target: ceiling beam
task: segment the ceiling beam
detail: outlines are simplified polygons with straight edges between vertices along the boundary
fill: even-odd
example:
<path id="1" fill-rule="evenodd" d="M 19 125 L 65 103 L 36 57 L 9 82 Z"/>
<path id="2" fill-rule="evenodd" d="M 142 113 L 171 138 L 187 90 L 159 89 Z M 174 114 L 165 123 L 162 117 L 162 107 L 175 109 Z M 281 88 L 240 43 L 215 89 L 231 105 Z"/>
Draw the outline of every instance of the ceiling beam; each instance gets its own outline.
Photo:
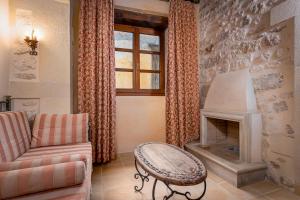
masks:
<path id="1" fill-rule="evenodd" d="M 141 13 L 129 11 L 127 10 L 116 9 L 114 10 L 115 14 L 115 18 L 114 20 L 115 24 L 133 25 L 136 26 L 144 27 L 148 27 L 156 29 L 163 30 L 168 27 L 168 17 L 154 15 Z"/>

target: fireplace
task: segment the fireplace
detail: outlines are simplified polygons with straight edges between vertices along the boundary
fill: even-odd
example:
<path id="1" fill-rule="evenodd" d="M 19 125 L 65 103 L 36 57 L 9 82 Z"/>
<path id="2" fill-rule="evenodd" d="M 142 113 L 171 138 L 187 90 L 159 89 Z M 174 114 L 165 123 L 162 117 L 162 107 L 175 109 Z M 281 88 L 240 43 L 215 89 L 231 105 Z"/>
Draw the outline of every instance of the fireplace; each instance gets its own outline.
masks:
<path id="1" fill-rule="evenodd" d="M 233 162 L 248 162 L 250 163 L 261 162 L 261 115 L 258 113 L 225 113 L 212 111 L 202 110 L 201 117 L 201 135 L 200 140 L 201 146 L 209 151 L 212 149 L 212 153 L 216 153 L 213 148 L 221 145 L 216 145 L 222 143 L 220 139 L 215 141 L 211 138 L 215 137 L 216 132 L 218 132 L 219 136 L 223 134 L 223 142 L 224 148 L 231 147 L 236 149 L 232 151 L 227 151 L 227 156 L 224 156 L 224 154 L 215 154 Z M 223 127 L 220 131 L 220 122 L 224 124 L 231 125 L 233 129 L 228 138 L 228 131 L 227 134 L 227 141 L 226 138 L 226 132 L 220 133 L 223 128 L 223 130 L 227 127 Z M 213 124 L 211 119 L 218 120 L 219 124 Z M 219 127 L 213 126 L 218 125 Z"/>
<path id="2" fill-rule="evenodd" d="M 239 132 L 239 122 L 219 119 L 211 118 L 207 117 L 207 133 L 208 131 L 207 144 L 206 149 L 210 152 L 227 160 L 234 162 L 238 162 L 240 159 L 240 155 Z"/>
<path id="3" fill-rule="evenodd" d="M 204 107 L 201 111 L 201 132 L 200 141 L 202 148 L 204 148 L 208 151 L 231 162 L 240 163 L 245 162 L 250 163 L 261 162 L 261 134 L 262 130 L 261 117 L 260 113 L 257 112 L 255 95 L 250 75 L 248 69 L 217 75 L 212 83 L 208 92 Z"/>
<path id="4" fill-rule="evenodd" d="M 262 160 L 261 155 L 262 120 L 261 115 L 257 110 L 255 94 L 250 74 L 248 69 L 241 70 L 217 75 L 212 82 L 208 91 L 205 102 L 204 107 L 201 111 L 201 128 L 200 141 L 187 144 L 185 148 L 190 152 L 202 160 L 208 169 L 215 173 L 227 181 L 238 187 L 244 186 L 259 181 L 264 180 L 266 174 L 267 166 Z"/>

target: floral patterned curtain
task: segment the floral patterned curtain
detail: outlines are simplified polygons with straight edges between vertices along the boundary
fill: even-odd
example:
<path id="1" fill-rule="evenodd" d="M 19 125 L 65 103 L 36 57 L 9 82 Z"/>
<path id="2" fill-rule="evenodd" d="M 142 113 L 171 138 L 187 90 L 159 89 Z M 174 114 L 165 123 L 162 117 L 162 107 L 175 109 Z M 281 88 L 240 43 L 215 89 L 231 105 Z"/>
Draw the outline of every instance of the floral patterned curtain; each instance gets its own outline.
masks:
<path id="1" fill-rule="evenodd" d="M 113 23 L 114 19 L 114 15 L 113 0 L 85 0 L 80 1 L 79 28 L 78 71 L 78 106 L 79 112 L 85 112 L 89 113 L 90 128 L 91 134 L 91 140 L 93 148 L 93 161 L 99 163 L 103 163 L 115 158 L 116 154 L 115 139 L 115 121 L 116 113 L 115 90 L 114 53 L 114 37 L 113 35 L 114 27 Z"/>
<path id="2" fill-rule="evenodd" d="M 167 142 L 181 147 L 188 142 L 199 137 L 200 127 L 200 94 L 198 62 L 197 37 L 196 13 L 194 5 L 190 2 L 182 0 L 170 0 L 170 8 L 168 30 L 168 58 L 166 98 L 166 123 Z"/>

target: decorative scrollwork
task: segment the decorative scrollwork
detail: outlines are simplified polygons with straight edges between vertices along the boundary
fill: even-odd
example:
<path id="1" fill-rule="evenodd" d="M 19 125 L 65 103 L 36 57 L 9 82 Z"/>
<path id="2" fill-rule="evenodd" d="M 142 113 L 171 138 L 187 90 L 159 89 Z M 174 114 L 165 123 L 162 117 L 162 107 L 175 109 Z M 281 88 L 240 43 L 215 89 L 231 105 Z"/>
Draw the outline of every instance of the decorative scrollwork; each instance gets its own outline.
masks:
<path id="1" fill-rule="evenodd" d="M 189 192 L 182 193 L 172 189 L 169 185 L 170 184 L 168 184 L 164 182 L 164 183 L 171 192 L 169 195 L 164 196 L 163 200 L 167 200 L 169 199 L 175 194 L 181 195 L 186 197 L 186 199 L 191 200 L 198 200 L 202 199 L 203 195 L 204 196 L 206 192 L 206 181 L 204 181 L 204 188 L 203 192 L 200 197 L 196 198 L 192 198 L 191 195 L 191 193 Z"/>
<path id="2" fill-rule="evenodd" d="M 172 145 L 167 145 L 169 146 L 176 149 L 184 154 L 192 160 L 193 160 L 197 167 L 197 169 L 194 169 L 195 173 L 192 173 L 188 174 L 184 173 L 182 174 L 177 172 L 173 172 L 167 171 L 163 169 L 160 169 L 156 167 L 145 158 L 143 154 L 143 146 L 151 144 L 154 144 L 152 143 L 144 143 L 136 148 L 136 152 L 139 160 L 148 167 L 152 170 L 159 174 L 163 175 L 165 177 L 174 179 L 175 178 L 182 181 L 183 182 L 191 182 L 191 180 L 198 180 L 204 177 L 204 175 L 206 172 L 205 168 L 202 162 L 189 153 L 177 147 Z"/>
<path id="3" fill-rule="evenodd" d="M 191 174 L 183 173 L 173 172 L 163 169 L 159 169 L 152 164 L 143 156 L 143 152 L 142 147 L 148 144 L 154 144 L 152 143 L 146 143 L 139 146 L 135 151 L 135 167 L 137 172 L 134 176 L 135 179 L 141 179 L 142 183 L 140 187 L 136 186 L 134 188 L 136 192 L 140 192 L 144 186 L 144 181 L 149 182 L 149 177 L 151 174 L 154 178 L 154 181 L 152 191 L 152 200 L 155 200 L 155 192 L 157 181 L 159 180 L 163 182 L 171 193 L 163 197 L 164 200 L 168 200 L 175 194 L 184 196 L 188 200 L 200 200 L 205 195 L 206 191 L 206 170 L 202 162 L 195 157 L 189 153 L 184 151 L 176 146 L 170 145 L 169 146 L 178 150 L 195 162 L 196 166 L 193 170 Z M 204 183 L 204 189 L 200 197 L 196 198 L 192 198 L 191 193 L 187 191 L 185 193 L 177 191 L 171 188 L 169 184 L 176 185 L 174 182 L 170 181 L 175 179 L 180 180 L 179 185 L 194 185 L 190 183 L 196 184 L 200 183 Z M 155 172 L 167 178 L 171 178 L 169 180 L 155 176 L 152 174 L 156 174 L 153 172 Z M 143 173 L 139 170 L 138 163 L 143 172 Z"/>
<path id="4" fill-rule="evenodd" d="M 149 182 L 149 175 L 146 171 L 144 176 L 139 170 L 137 166 L 137 163 L 135 159 L 135 167 L 138 173 L 134 174 L 134 178 L 137 179 L 139 179 L 140 178 L 142 182 L 142 184 L 140 188 L 138 186 L 134 186 L 134 188 L 136 192 L 140 192 L 143 188 L 144 186 L 144 182 L 146 182 L 144 181 Z"/>

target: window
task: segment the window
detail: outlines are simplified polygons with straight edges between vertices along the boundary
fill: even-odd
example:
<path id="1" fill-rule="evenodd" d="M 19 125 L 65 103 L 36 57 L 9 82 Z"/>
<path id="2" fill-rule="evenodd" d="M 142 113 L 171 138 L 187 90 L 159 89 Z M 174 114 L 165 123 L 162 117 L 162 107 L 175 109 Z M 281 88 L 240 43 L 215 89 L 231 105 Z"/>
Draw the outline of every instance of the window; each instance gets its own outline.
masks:
<path id="1" fill-rule="evenodd" d="M 117 95 L 164 95 L 164 89 L 165 85 L 164 80 L 164 33 L 155 29 L 138 27 L 123 25 L 115 25 L 115 29 L 114 33 L 115 39 L 115 59 L 116 81 Z"/>

